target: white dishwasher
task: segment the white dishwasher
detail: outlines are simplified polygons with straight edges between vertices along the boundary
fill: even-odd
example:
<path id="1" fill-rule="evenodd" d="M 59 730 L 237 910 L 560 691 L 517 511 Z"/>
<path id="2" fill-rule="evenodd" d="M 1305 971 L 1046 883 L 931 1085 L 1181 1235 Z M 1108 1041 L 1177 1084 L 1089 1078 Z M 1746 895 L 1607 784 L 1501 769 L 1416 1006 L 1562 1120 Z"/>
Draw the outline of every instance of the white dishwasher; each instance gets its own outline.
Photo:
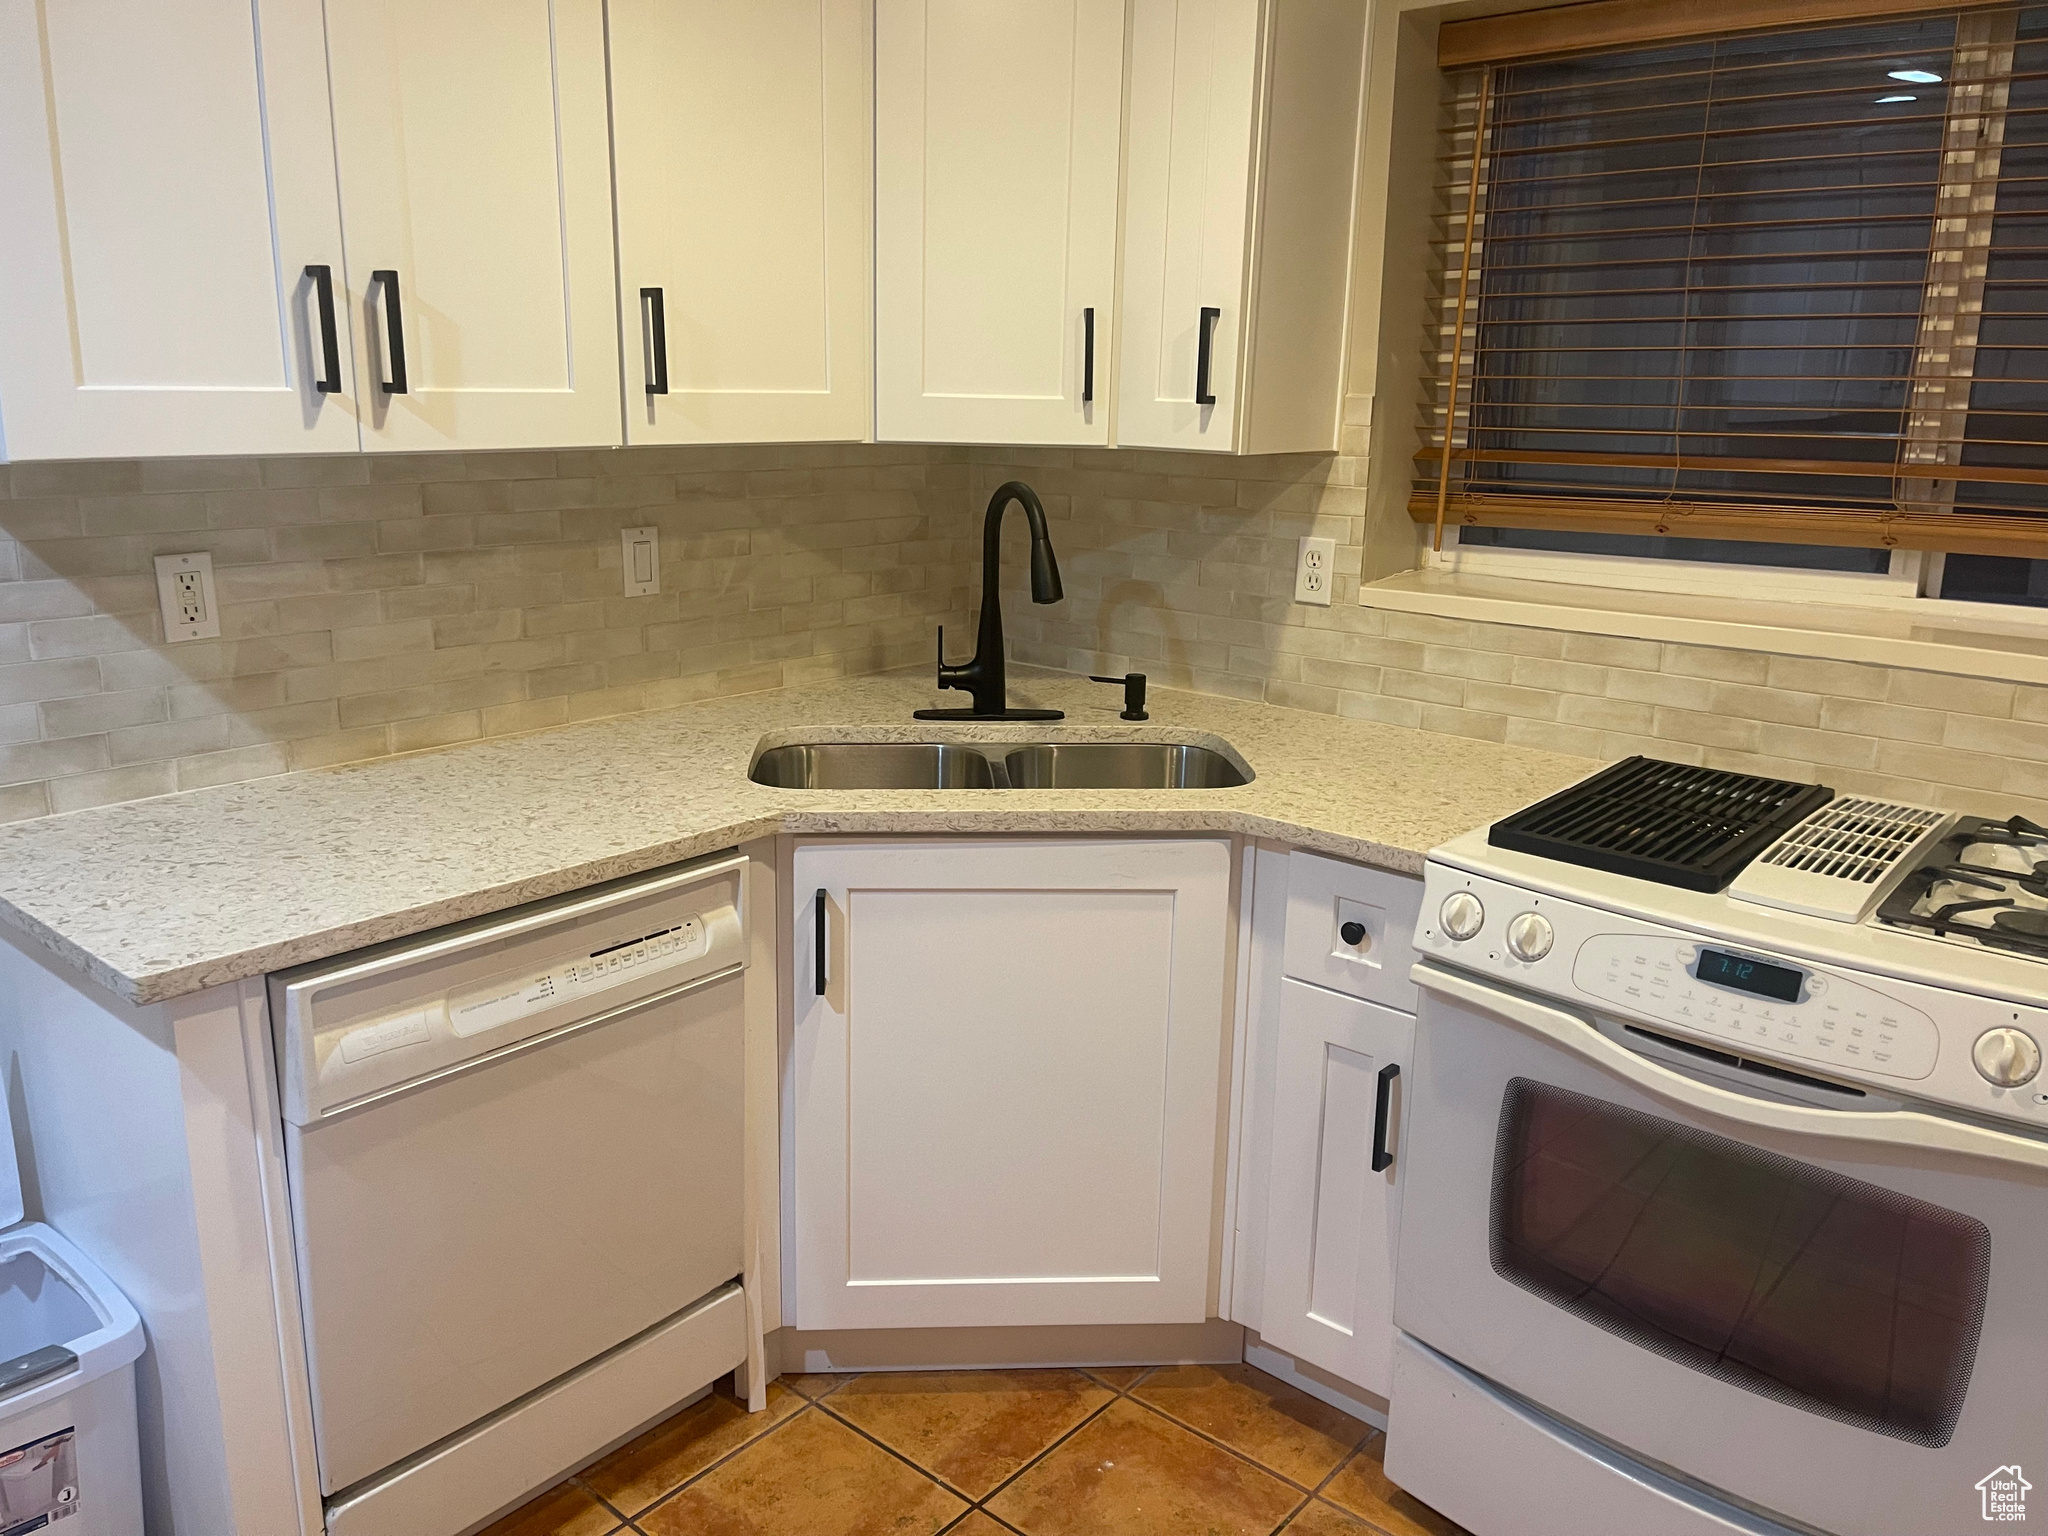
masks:
<path id="1" fill-rule="evenodd" d="M 743 1361 L 747 1350 L 742 1274 L 742 1072 L 747 860 L 732 855 L 637 877 L 276 975 L 270 988 L 319 1477 L 330 1536 L 449 1536 L 504 1508 Z"/>

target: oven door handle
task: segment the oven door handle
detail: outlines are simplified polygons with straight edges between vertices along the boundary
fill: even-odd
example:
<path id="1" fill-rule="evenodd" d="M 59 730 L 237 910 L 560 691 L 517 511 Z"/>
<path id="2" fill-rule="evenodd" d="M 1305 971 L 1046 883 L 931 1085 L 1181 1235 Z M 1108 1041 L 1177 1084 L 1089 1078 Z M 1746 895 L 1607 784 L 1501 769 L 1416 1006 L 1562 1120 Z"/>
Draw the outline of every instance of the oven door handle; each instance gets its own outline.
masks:
<path id="1" fill-rule="evenodd" d="M 1736 1124 L 1791 1134 L 1895 1148 L 1905 1146 L 2048 1170 L 2048 1143 L 1913 1111 L 1837 1111 L 1759 1100 L 1675 1073 L 1614 1043 L 1589 1023 L 1566 1011 L 1475 981 L 1422 960 L 1413 966 L 1410 977 L 1420 988 L 1503 1019 L 1669 1103 Z"/>

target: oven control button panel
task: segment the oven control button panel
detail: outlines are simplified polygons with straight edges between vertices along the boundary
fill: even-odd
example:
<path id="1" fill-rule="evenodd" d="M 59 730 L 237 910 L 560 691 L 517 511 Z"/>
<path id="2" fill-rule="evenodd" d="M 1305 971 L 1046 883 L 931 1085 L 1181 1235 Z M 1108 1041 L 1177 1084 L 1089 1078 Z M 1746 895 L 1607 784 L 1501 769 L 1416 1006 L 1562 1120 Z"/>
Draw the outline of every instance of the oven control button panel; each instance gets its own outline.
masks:
<path id="1" fill-rule="evenodd" d="M 1629 1012 L 1752 1052 L 1783 1056 L 1906 1080 L 1921 1080 L 1932 1074 L 1940 1046 L 1937 1026 L 1924 1012 L 1854 980 L 1727 949 L 1651 935 L 1603 934 L 1586 939 L 1576 954 L 1572 980 L 1582 993 Z"/>

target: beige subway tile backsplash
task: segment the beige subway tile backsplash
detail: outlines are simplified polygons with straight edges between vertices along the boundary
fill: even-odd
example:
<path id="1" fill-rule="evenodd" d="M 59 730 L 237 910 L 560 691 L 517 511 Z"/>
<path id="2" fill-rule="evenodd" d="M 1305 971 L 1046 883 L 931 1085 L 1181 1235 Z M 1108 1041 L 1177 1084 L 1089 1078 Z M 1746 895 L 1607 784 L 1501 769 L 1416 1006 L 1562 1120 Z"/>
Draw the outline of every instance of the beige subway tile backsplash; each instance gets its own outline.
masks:
<path id="1" fill-rule="evenodd" d="M 1082 671 L 1145 670 L 1155 681 L 1303 709 L 1604 758 L 1636 753 L 1827 780 L 1845 790 L 1946 805 L 1994 794 L 2048 816 L 2048 690 L 1747 650 L 1680 645 L 1385 611 L 1357 603 L 1367 515 L 1365 461 L 1353 455 L 1252 458 L 1153 451 L 807 445 L 16 465 L 0 469 L 0 821 L 895 667 L 929 666 L 935 625 L 953 626 L 964 650 L 976 603 L 982 505 L 1002 479 L 1024 478 L 1045 500 L 1068 596 L 1044 609 L 1026 602 L 1023 521 L 1005 524 L 1014 659 Z M 203 549 L 213 553 L 224 629 L 219 641 L 161 642 L 152 556 Z M 629 600 L 620 594 L 618 529 L 646 522 L 662 530 L 662 593 Z M 1332 607 L 1292 603 L 1295 540 L 1309 534 L 1338 541 Z"/>
<path id="2" fill-rule="evenodd" d="M 1043 493 L 1067 582 L 1067 602 L 1046 610 L 1023 603 L 1022 534 L 1012 530 L 1010 631 L 1020 659 L 1080 671 L 1148 670 L 1158 681 L 1325 710 L 1339 715 L 1607 758 L 1634 753 L 1828 781 L 1842 790 L 1947 805 L 2015 795 L 2029 815 L 2048 815 L 2048 689 L 1755 651 L 1570 633 L 1362 608 L 1356 602 L 1364 524 L 1364 462 L 1356 457 L 1251 459 L 1139 452 L 1116 454 L 978 449 L 971 452 L 974 506 L 1005 478 L 1026 478 Z M 1296 536 L 1313 529 L 1340 542 L 1333 607 L 1304 607 L 1290 602 Z M 1212 593 L 1212 573 L 1235 594 L 1227 630 L 1209 628 L 1190 592 Z M 1220 635 L 1228 644 L 1220 658 L 1189 643 Z M 1136 483 L 1151 484 L 1143 504 L 1125 500 Z M 1175 529 L 1163 549 L 1149 531 Z M 1114 585 L 1095 578 L 1109 568 L 1121 573 Z"/>
<path id="3" fill-rule="evenodd" d="M 0 469 L 0 819 L 12 819 L 418 749 L 821 676 L 873 670 L 924 658 L 936 621 L 967 627 L 971 568 L 964 450 L 860 445 L 14 465 Z M 211 552 L 223 627 L 221 639 L 163 644 L 151 561 L 156 553 Z M 663 594 L 628 601 L 620 595 L 618 528 L 646 523 L 661 528 Z"/>

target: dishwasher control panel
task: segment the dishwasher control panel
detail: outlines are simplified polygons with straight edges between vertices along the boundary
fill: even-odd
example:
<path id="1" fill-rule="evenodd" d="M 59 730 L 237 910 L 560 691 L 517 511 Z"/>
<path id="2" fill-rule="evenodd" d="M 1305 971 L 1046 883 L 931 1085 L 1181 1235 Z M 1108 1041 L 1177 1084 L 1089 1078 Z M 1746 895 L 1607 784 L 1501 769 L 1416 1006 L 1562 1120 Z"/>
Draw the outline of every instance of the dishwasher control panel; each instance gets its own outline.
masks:
<path id="1" fill-rule="evenodd" d="M 702 957 L 708 948 L 707 929 L 702 914 L 691 913 L 668 927 L 594 950 L 530 972 L 491 981 L 451 994 L 445 1000 L 446 1015 L 455 1035 L 466 1038 L 501 1028 L 578 999 L 605 993 L 627 981 L 674 969 Z"/>
<path id="2" fill-rule="evenodd" d="M 588 1027 L 745 967 L 745 859 L 730 857 L 551 901 L 271 978 L 282 1106 L 286 1120 L 303 1126 L 519 1049 L 540 1047 L 553 1035 Z"/>

